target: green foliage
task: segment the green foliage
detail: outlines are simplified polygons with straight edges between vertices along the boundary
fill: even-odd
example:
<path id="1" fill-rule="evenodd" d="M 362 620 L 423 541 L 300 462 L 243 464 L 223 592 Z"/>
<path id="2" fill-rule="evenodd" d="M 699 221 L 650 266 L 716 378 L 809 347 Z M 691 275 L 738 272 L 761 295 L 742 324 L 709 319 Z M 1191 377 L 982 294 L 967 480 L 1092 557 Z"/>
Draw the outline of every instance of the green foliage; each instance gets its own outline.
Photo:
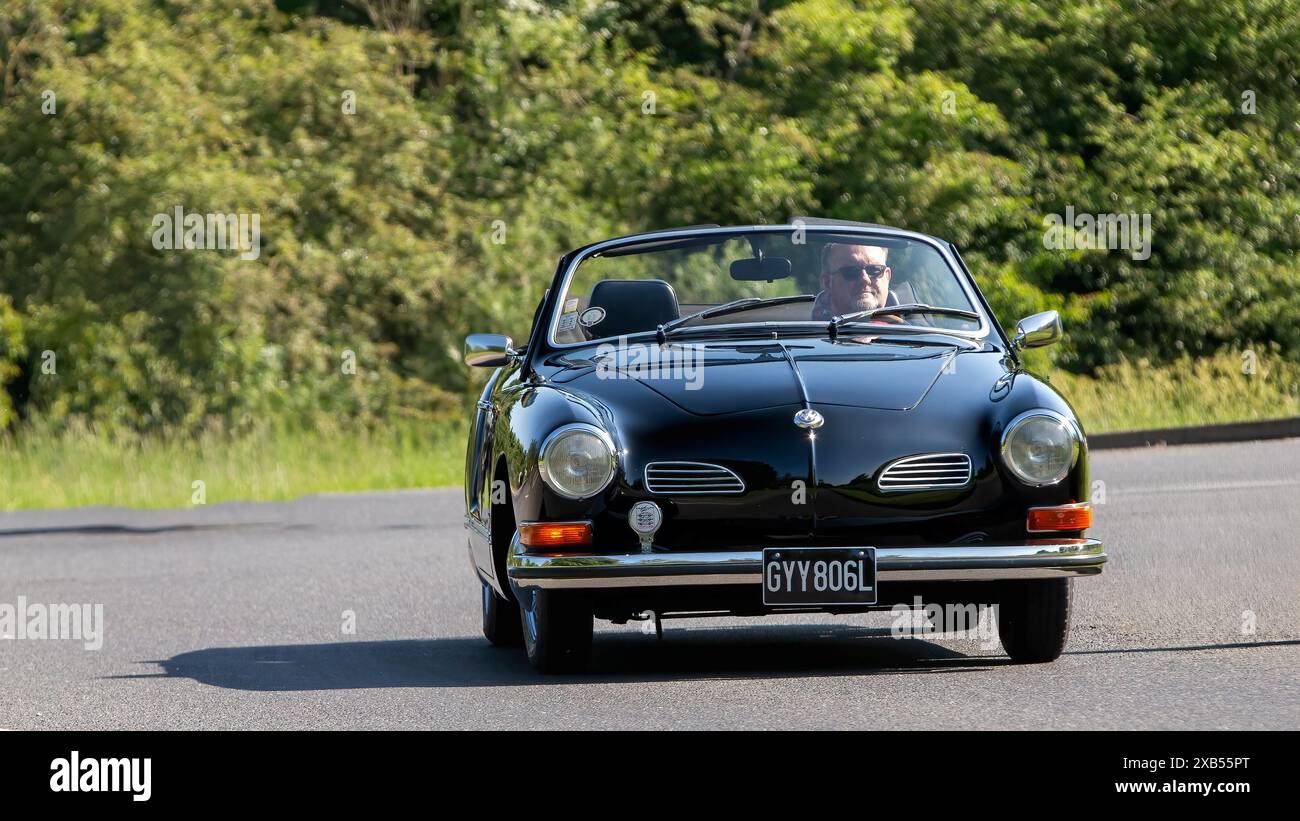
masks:
<path id="1" fill-rule="evenodd" d="M 1256 347 L 1293 361 L 1299 357 L 1300 107 L 1296 93 L 1300 16 L 1293 0 L 1041 0 L 724 0 L 344 2 L 340 0 L 8 0 L 0 17 L 0 394 L 0 429 L 18 421 L 110 431 L 252 431 L 284 417 L 316 430 L 340 420 L 435 419 L 456 410 L 478 383 L 459 363 L 459 339 L 472 330 L 501 330 L 521 339 L 561 251 L 630 230 L 705 222 L 750 223 L 813 215 L 892 223 L 955 241 L 1004 323 L 1045 307 L 1063 310 L 1070 334 L 1049 361 L 1076 374 L 1144 358 L 1154 365 Z M 1046 249 L 1043 216 L 1075 211 L 1151 213 L 1154 236 L 1147 261 L 1122 251 Z M 153 219 L 179 206 L 190 212 L 259 215 L 261 252 L 155 249 Z M 56 354 L 57 371 L 42 372 L 44 351 Z"/>
<path id="2" fill-rule="evenodd" d="M 1173 0 L 1007 3 L 991 0 L 917 0 L 916 47 L 904 60 L 912 70 L 935 70 L 966 83 L 973 95 L 996 106 L 1016 133 L 1013 155 L 1025 171 L 1032 205 L 1026 216 L 1032 230 L 991 261 L 1012 263 L 1012 275 L 1065 301 L 1077 318 L 1057 361 L 1073 370 L 1086 370 L 1121 359 L 1147 357 L 1156 362 L 1275 343 L 1288 358 L 1299 356 L 1296 250 L 1300 245 L 1300 100 L 1295 93 L 1299 66 L 1293 43 L 1300 41 L 1300 10 L 1294 0 Z M 1080 212 L 1151 213 L 1153 237 L 1151 258 L 1140 262 L 1122 252 L 1046 250 L 1039 243 L 1041 214 L 1061 214 L 1068 205 Z"/>
<path id="3" fill-rule="evenodd" d="M 13 307 L 10 297 L 0 293 L 0 384 L 7 384 L 22 374 L 16 362 L 25 356 L 26 350 L 24 341 L 22 316 Z M 8 392 L 0 392 L 0 430 L 9 426 L 15 417 L 13 402 Z"/>
<path id="4" fill-rule="evenodd" d="M 26 358 L 9 359 L 31 377 L 28 411 L 58 419 L 75 416 L 110 427 L 200 426 L 213 417 L 242 427 L 267 414 L 385 416 L 404 410 L 428 413 L 447 403 L 445 350 L 453 339 L 429 331 L 427 318 L 444 309 L 440 281 L 452 271 L 445 238 L 437 236 L 449 159 L 431 124 L 411 102 L 412 81 L 400 72 L 400 59 L 419 44 L 319 19 L 293 26 L 264 3 L 145 11 L 144 4 L 118 2 L 58 4 L 44 14 L 61 15 L 34 25 L 61 26 L 70 38 L 31 66 L 0 112 L 0 288 L 25 318 Z M 152 220 L 180 206 L 187 212 L 247 213 L 260 216 L 261 257 L 245 260 L 238 251 L 157 250 Z M 38 374 L 34 355 L 45 348 L 58 353 L 57 374 Z M 355 91 L 361 116 L 342 113 L 343 91 Z M 356 353 L 356 377 L 342 374 L 344 351 Z M 57 112 L 42 114 L 44 90 L 54 90 Z"/>

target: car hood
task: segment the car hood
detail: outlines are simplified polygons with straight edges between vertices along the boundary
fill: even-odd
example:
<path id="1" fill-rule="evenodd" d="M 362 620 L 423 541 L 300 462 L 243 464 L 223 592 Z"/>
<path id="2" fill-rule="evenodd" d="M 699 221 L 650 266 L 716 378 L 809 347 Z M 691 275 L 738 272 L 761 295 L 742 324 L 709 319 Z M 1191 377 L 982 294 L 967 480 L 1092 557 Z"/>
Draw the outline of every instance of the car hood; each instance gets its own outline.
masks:
<path id="1" fill-rule="evenodd" d="M 927 338 L 912 340 L 901 338 L 864 343 L 852 340 L 804 339 L 688 344 L 649 345 L 620 348 L 604 345 L 592 359 L 599 375 L 631 378 L 690 413 L 705 416 L 735 413 L 808 401 L 813 407 L 828 405 L 899 411 L 915 409 L 923 400 L 945 367 L 950 367 L 958 351 L 970 345 Z"/>
<path id="2" fill-rule="evenodd" d="M 1021 490 L 1007 485 L 995 459 L 999 423 L 1028 407 L 1053 405 L 1049 389 L 1025 375 L 1013 380 L 1003 352 L 991 345 L 932 336 L 903 339 L 899 337 L 869 343 L 795 338 L 776 341 L 712 342 L 695 348 L 695 360 L 641 359 L 587 349 L 550 363 L 547 380 L 596 407 L 623 450 L 623 493 L 632 499 L 649 498 L 664 505 L 666 520 L 659 538 L 669 549 L 687 549 L 702 544 L 725 547 L 759 543 L 839 543 L 868 536 L 880 544 L 944 544 L 1024 536 Z M 900 457 L 955 453 L 970 456 L 972 482 L 961 489 L 886 493 L 877 486 L 882 469 Z M 650 493 L 643 471 L 655 461 L 685 461 L 727 467 L 745 483 L 741 495 L 666 495 Z M 823 417 L 823 425 L 810 432 L 795 425 L 795 414 L 809 405 Z M 1062 498 L 1075 490 L 1060 488 Z"/>

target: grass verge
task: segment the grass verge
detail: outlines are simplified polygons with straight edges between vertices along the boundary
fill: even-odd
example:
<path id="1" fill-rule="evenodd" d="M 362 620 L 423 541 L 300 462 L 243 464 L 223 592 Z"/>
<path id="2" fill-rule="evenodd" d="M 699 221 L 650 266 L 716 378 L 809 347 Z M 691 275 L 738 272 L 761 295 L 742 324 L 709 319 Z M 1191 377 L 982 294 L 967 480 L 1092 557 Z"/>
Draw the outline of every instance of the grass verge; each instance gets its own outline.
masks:
<path id="1" fill-rule="evenodd" d="M 1259 420 L 1300 416 L 1300 363 L 1271 358 L 1245 359 L 1230 355 L 1195 360 L 1187 359 L 1159 369 L 1142 362 L 1127 362 L 1101 368 L 1093 378 L 1061 372 L 1050 373 L 1051 384 L 1071 403 L 1088 433 L 1111 432 Z"/>
<path id="2" fill-rule="evenodd" d="M 126 443 L 83 430 L 0 437 L 0 510 L 106 505 L 154 508 L 182 507 L 194 504 L 196 480 L 203 482 L 204 502 L 285 500 L 313 493 L 459 485 L 462 480 L 466 431 L 463 423 L 436 424 L 401 422 L 382 430 L 308 431 L 280 426 L 237 438 L 215 435 L 196 438 L 161 437 Z M 1049 378 L 1072 404 L 1090 433 L 1300 416 L 1300 364 L 1265 358 L 1249 363 L 1239 357 L 1223 356 L 1154 368 L 1140 362 L 1109 366 L 1091 378 L 1056 371 Z"/>
<path id="3" fill-rule="evenodd" d="M 383 430 L 308 431 L 291 428 L 269 429 L 237 438 L 214 435 L 196 438 L 160 437 L 125 443 L 88 432 L 42 433 L 23 438 L 0 437 L 0 509 L 58 508 L 91 505 L 161 508 L 190 506 L 196 497 L 196 482 L 201 482 L 205 504 L 236 500 L 283 500 L 314 493 L 460 485 L 462 478 L 466 437 L 463 424 L 428 425 L 402 422 Z"/>

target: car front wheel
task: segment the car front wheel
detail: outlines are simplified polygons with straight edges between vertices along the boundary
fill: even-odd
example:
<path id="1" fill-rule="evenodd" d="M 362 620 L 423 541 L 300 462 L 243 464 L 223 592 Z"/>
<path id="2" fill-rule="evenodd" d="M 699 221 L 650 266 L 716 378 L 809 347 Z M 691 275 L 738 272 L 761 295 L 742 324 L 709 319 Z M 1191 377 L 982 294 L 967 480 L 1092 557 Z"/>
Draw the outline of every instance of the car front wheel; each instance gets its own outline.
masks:
<path id="1" fill-rule="evenodd" d="M 490 585 L 481 581 L 482 628 L 485 636 L 494 646 L 519 646 L 523 641 L 521 625 L 516 606 L 496 593 Z"/>
<path id="2" fill-rule="evenodd" d="M 590 655 L 593 636 L 593 615 L 590 604 L 572 591 L 549 591 L 540 589 L 520 598 L 520 612 L 524 644 L 530 661 L 540 673 L 574 672 L 585 668 Z"/>
<path id="3" fill-rule="evenodd" d="M 1070 578 L 1022 581 L 1007 585 L 1000 601 L 998 623 L 1000 638 L 1006 652 L 1013 661 L 1021 663 L 1038 663 L 1054 661 L 1060 656 L 1065 646 L 1069 630 L 1072 590 Z"/>

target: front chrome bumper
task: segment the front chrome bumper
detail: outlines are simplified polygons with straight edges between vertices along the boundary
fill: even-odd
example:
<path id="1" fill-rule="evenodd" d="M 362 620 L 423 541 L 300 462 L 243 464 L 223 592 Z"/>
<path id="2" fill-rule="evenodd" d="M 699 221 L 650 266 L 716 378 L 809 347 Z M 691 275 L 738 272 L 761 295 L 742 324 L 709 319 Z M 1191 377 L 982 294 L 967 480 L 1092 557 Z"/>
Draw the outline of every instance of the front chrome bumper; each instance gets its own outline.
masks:
<path id="1" fill-rule="evenodd" d="M 522 588 L 568 588 L 572 589 L 698 585 L 760 585 L 762 580 L 762 549 L 739 551 L 609 554 L 574 556 L 531 555 L 523 552 L 516 538 L 506 564 L 510 581 Z M 964 581 L 1037 578 L 1100 574 L 1107 559 L 1102 542 L 1091 539 L 1042 539 L 1013 544 L 928 547 L 876 547 L 878 580 L 883 581 Z"/>

